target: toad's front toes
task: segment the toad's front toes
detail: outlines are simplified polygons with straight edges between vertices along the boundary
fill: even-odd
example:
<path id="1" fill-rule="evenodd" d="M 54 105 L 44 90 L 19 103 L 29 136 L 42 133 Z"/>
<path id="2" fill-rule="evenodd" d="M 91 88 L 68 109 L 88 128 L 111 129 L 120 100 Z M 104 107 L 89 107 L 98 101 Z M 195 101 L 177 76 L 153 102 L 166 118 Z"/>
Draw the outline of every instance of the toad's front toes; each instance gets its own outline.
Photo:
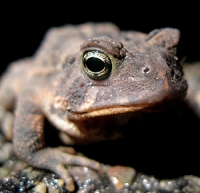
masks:
<path id="1" fill-rule="evenodd" d="M 67 190 L 71 192 L 75 190 L 75 186 L 74 181 L 71 175 L 65 167 L 65 166 L 62 165 L 62 164 L 59 164 L 55 165 L 52 169 L 52 171 L 58 174 L 64 181 L 66 185 Z"/>
<path id="2" fill-rule="evenodd" d="M 94 160 L 90 159 L 86 157 L 76 155 L 72 155 L 68 153 L 62 151 L 58 148 L 45 148 L 30 154 L 24 154 L 30 156 L 25 157 L 25 160 L 31 165 L 42 169 L 46 169 L 50 170 L 58 175 L 65 181 L 67 189 L 70 191 L 74 191 L 75 187 L 74 181 L 73 178 L 66 168 L 66 166 L 69 166 L 74 165 L 87 167 L 95 170 L 102 173 L 106 172 L 106 167 L 98 162 Z"/>

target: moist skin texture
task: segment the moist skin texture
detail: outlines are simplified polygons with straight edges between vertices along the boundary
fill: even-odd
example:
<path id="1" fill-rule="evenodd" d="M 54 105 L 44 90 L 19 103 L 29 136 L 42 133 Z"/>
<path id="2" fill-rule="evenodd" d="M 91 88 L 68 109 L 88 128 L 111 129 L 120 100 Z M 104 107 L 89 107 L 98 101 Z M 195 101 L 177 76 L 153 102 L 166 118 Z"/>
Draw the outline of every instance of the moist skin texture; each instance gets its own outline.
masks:
<path id="1" fill-rule="evenodd" d="M 77 26 L 71 25 L 49 29 L 41 45 L 33 57 L 23 59 L 12 63 L 0 79 L 0 120 L 1 128 L 7 139 L 13 140 L 16 154 L 30 165 L 55 172 L 63 178 L 69 191 L 74 191 L 74 182 L 64 165 L 80 165 L 89 167 L 97 170 L 104 171 L 104 166 L 98 162 L 84 157 L 70 154 L 67 148 L 53 148 L 46 146 L 44 138 L 44 120 L 46 119 L 60 131 L 61 139 L 68 145 L 89 143 L 104 140 L 115 139 L 122 136 L 124 131 L 123 125 L 128 123 L 129 118 L 139 111 L 155 111 L 160 110 L 181 99 L 186 95 L 187 83 L 183 76 L 182 68 L 179 64 L 176 54 L 176 49 L 179 39 L 179 30 L 171 28 L 156 29 L 148 34 L 134 31 L 120 31 L 113 23 L 88 23 Z"/>

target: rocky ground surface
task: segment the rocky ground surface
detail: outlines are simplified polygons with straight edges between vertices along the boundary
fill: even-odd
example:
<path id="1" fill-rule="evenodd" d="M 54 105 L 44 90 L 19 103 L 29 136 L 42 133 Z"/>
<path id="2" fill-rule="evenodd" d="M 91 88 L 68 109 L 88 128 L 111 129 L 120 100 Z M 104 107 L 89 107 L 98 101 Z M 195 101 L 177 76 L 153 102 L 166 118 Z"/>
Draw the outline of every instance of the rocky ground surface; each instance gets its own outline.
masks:
<path id="1" fill-rule="evenodd" d="M 151 193 L 195 193 L 200 192 L 200 178 L 190 175 L 183 176 L 176 179 L 170 179 L 160 180 L 153 177 L 138 173 L 135 172 L 135 170 L 129 167 L 116 166 L 112 167 L 108 167 L 108 174 L 98 174 L 97 172 L 85 167 L 74 166 L 68 168 L 70 172 L 73 176 L 75 180 L 76 186 L 75 192 L 80 193 L 93 193 L 91 192 L 100 193 Z M 11 158 L 4 161 L 0 169 L 0 193 L 31 193 L 35 192 L 40 193 L 63 193 L 68 192 L 65 187 L 64 182 L 60 177 L 48 171 L 40 170 L 27 166 L 23 161 L 18 160 L 15 156 L 11 156 Z"/>
<path id="2" fill-rule="evenodd" d="M 103 163 L 107 166 L 107 174 L 100 174 L 95 171 L 85 167 L 71 166 L 67 168 L 74 178 L 76 186 L 75 192 L 82 193 L 177 193 L 200 193 L 199 140 L 200 110 L 200 63 L 184 66 L 187 71 L 186 76 L 189 81 L 189 90 L 187 98 L 181 103 L 165 111 L 151 114 L 147 113 L 139 124 L 133 118 L 130 122 L 130 133 L 125 134 L 124 139 L 117 142 L 110 142 L 97 145 L 87 146 L 86 151 L 83 151 L 84 155 L 97 160 Z M 17 158 L 14 153 L 12 143 L 5 140 L 0 132 L 0 193 L 31 193 L 35 192 L 40 193 L 63 193 L 68 192 L 65 187 L 64 181 L 51 172 L 30 167 L 25 163 Z M 82 153 L 82 149 L 80 147 L 77 151 Z"/>

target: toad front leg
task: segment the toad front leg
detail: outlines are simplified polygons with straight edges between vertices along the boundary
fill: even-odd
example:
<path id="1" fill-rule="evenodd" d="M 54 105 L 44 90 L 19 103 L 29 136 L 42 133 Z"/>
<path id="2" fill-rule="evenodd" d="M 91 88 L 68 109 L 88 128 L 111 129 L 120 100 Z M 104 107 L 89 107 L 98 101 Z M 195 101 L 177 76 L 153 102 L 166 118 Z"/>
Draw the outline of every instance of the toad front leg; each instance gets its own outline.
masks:
<path id="1" fill-rule="evenodd" d="M 45 147 L 44 134 L 44 116 L 40 107 L 40 101 L 33 95 L 31 91 L 25 91 L 19 98 L 16 111 L 16 117 L 14 125 L 14 144 L 15 150 L 18 156 L 24 160 L 29 164 L 38 168 L 47 169 L 52 171 L 56 173 L 61 176 L 61 178 L 65 181 L 67 189 L 70 191 L 74 191 L 74 183 L 73 179 L 69 173 L 63 165 L 79 165 L 89 167 L 96 170 L 100 170 L 103 166 L 98 162 L 94 161 L 87 158 L 75 155 L 71 155 L 65 152 L 60 149 L 56 148 Z"/>

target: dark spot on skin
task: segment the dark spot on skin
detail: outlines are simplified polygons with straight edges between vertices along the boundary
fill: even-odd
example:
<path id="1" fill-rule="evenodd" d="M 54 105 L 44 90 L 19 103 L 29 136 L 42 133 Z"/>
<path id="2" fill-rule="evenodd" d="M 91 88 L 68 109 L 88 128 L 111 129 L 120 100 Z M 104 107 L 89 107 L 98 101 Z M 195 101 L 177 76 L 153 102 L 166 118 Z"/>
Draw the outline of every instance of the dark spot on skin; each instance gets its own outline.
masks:
<path id="1" fill-rule="evenodd" d="M 150 68 L 149 67 L 145 67 L 144 66 L 143 73 L 145 73 L 145 74 L 150 72 Z"/>
<path id="2" fill-rule="evenodd" d="M 69 63 L 72 64 L 75 62 L 75 57 L 71 57 L 73 58 L 70 58 Z"/>
<path id="3" fill-rule="evenodd" d="M 73 56 L 70 56 L 66 58 L 64 64 L 63 65 L 63 69 L 73 64 L 76 60 L 77 59 Z"/>
<path id="4" fill-rule="evenodd" d="M 83 87 L 85 85 L 84 82 L 81 82 L 80 85 L 80 87 Z"/>
<path id="5" fill-rule="evenodd" d="M 126 41 L 130 41 L 132 39 L 129 37 L 125 37 L 124 40 Z"/>

